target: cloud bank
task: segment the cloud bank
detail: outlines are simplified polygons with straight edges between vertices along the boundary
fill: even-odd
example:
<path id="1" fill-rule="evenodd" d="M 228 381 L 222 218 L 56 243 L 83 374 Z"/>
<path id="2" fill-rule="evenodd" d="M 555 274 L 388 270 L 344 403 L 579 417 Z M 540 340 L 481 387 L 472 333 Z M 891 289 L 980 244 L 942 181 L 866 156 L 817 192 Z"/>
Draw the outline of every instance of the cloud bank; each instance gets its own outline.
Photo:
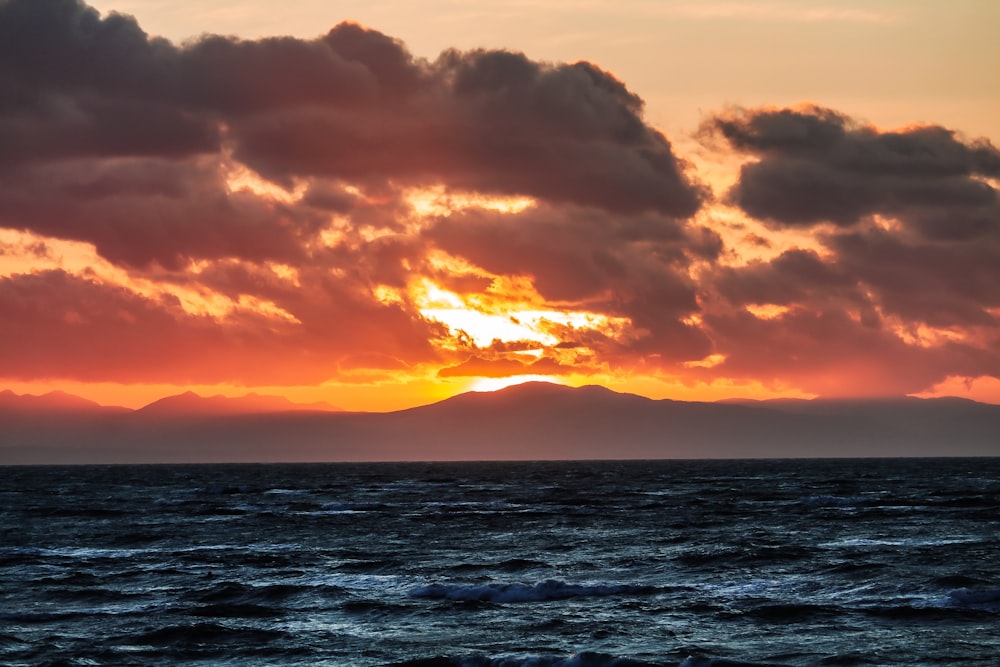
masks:
<path id="1" fill-rule="evenodd" d="M 399 39 L 347 22 L 312 40 L 284 37 L 250 40 L 208 35 L 180 46 L 146 34 L 132 17 L 97 12 L 77 0 L 0 0 L 0 226 L 8 235 L 0 253 L 20 262 L 0 278 L 0 366 L 8 379 L 297 385 L 405 372 L 440 378 L 537 374 L 644 374 L 686 382 L 755 382 L 825 395 L 892 394 L 923 391 L 950 377 L 1000 377 L 1000 201 L 1000 151 L 940 125 L 883 130 L 822 106 L 723 110 L 706 118 L 698 137 L 719 155 L 742 164 L 736 182 L 711 190 L 692 164 L 643 116 L 643 101 L 625 83 L 593 63 L 545 63 L 505 50 L 445 51 L 432 61 L 413 56 Z M 810 243 L 761 256 L 725 235 L 713 212 L 736 211 L 747 228 Z M 95 260 L 85 267 L 27 252 L 68 242 L 92 249 Z"/>

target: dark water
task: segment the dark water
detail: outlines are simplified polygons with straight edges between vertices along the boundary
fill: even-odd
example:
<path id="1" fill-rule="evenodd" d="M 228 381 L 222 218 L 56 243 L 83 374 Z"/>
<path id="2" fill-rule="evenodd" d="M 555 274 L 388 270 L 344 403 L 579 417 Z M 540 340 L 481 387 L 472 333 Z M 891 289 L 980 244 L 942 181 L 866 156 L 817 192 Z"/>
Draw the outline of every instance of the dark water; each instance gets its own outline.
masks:
<path id="1" fill-rule="evenodd" d="M 0 467 L 0 663 L 8 665 L 205 664 L 260 665 L 684 665 L 1000 665 L 1000 459 L 447 464 L 37 467 Z"/>

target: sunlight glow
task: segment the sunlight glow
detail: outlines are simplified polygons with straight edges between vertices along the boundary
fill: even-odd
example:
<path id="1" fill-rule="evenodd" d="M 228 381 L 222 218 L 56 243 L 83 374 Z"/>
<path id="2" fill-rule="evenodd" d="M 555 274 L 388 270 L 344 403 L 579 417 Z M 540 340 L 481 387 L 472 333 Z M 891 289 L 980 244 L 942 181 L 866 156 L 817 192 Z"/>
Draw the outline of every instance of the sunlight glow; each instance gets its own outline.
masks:
<path id="1" fill-rule="evenodd" d="M 717 366 L 726 360 L 726 356 L 721 354 L 713 354 L 701 360 L 685 362 L 683 365 L 689 368 L 711 368 Z"/>
<path id="2" fill-rule="evenodd" d="M 334 248 L 348 242 L 349 236 L 348 230 L 351 229 L 351 223 L 349 219 L 344 216 L 331 216 L 330 220 L 327 226 L 319 232 L 318 237 L 320 243 L 323 247 Z"/>
<path id="3" fill-rule="evenodd" d="M 1000 402 L 1000 379 L 988 376 L 968 377 L 951 376 L 926 391 L 920 392 L 912 395 L 923 398 L 929 398 L 943 396 L 958 396 L 973 400 L 996 404 Z"/>
<path id="4" fill-rule="evenodd" d="M 555 346 L 562 340 L 553 332 L 560 327 L 574 329 L 597 330 L 615 339 L 623 336 L 631 322 L 626 318 L 613 318 L 602 314 L 582 311 L 565 311 L 541 308 L 535 305 L 511 300 L 505 301 L 501 295 L 460 295 L 444 289 L 427 279 L 423 279 L 411 289 L 411 300 L 425 318 L 444 324 L 456 338 L 467 338 L 478 347 L 487 347 L 494 342 L 532 341 L 544 346 Z"/>
<path id="5" fill-rule="evenodd" d="M 223 168 L 227 187 L 230 193 L 243 192 L 249 192 L 263 198 L 288 204 L 300 201 L 307 188 L 307 184 L 301 181 L 296 183 L 293 189 L 289 190 L 262 178 L 257 173 L 240 163 L 231 160 L 226 162 Z"/>
<path id="6" fill-rule="evenodd" d="M 207 316 L 221 321 L 241 314 L 255 314 L 284 323 L 297 323 L 298 319 L 272 301 L 244 294 L 234 299 L 201 286 L 189 286 L 161 280 L 155 273 L 145 277 L 132 275 L 126 270 L 109 262 L 98 254 L 93 244 L 42 236 L 28 232 L 0 229 L 0 277 L 26 273 L 39 273 L 50 270 L 62 270 L 71 275 L 104 285 L 116 286 L 153 301 L 174 300 L 187 315 Z M 286 265 L 269 263 L 264 266 L 294 285 L 298 284 L 297 270 Z M 190 263 L 187 274 L 196 276 L 216 264 L 207 260 Z"/>
<path id="7" fill-rule="evenodd" d="M 432 187 L 410 189 L 404 194 L 404 198 L 419 216 L 444 216 L 471 208 L 494 211 L 506 214 L 514 214 L 519 213 L 535 205 L 535 200 L 528 197 L 510 197 L 492 196 L 471 192 L 451 191 L 442 185 Z"/>
<path id="8" fill-rule="evenodd" d="M 532 341 L 548 346 L 556 345 L 560 342 L 557 337 L 540 331 L 512 316 L 493 315 L 466 308 L 421 308 L 420 312 L 424 317 L 445 325 L 455 336 L 465 333 L 477 347 L 487 347 L 495 340 L 506 342 L 519 341 Z"/>
<path id="9" fill-rule="evenodd" d="M 301 285 L 299 278 L 299 270 L 296 268 L 286 264 L 276 263 L 273 262 L 266 265 L 273 271 L 275 275 L 282 279 L 287 281 L 296 287 L 300 287 Z"/>
<path id="10" fill-rule="evenodd" d="M 479 392 L 492 392 L 509 387 L 529 382 L 544 382 L 563 385 L 567 384 L 554 376 L 544 375 L 519 375 L 499 378 L 481 378 L 476 380 L 470 385 L 469 390 Z"/>
<path id="11" fill-rule="evenodd" d="M 398 289 L 384 285 L 378 285 L 373 291 L 375 298 L 381 303 L 385 305 L 391 305 L 400 304 L 404 302 L 403 296 Z"/>
<path id="12" fill-rule="evenodd" d="M 932 327 L 922 323 L 909 323 L 897 322 L 889 326 L 889 330 L 908 345 L 929 348 L 941 346 L 953 342 L 968 342 L 966 333 L 957 330 Z"/>
<path id="13" fill-rule="evenodd" d="M 745 307 L 747 311 L 754 315 L 757 319 L 768 320 L 778 319 L 791 310 L 791 307 L 774 304 L 747 304 Z"/>

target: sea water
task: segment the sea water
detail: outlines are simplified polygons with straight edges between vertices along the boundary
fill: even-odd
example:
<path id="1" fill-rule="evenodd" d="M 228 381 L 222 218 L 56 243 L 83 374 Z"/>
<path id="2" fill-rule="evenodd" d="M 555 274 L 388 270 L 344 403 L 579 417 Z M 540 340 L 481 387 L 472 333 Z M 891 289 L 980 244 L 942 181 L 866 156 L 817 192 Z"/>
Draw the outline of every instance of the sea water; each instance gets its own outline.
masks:
<path id="1" fill-rule="evenodd" d="M 0 663 L 7 665 L 355 665 L 468 666 L 995 665 L 1000 664 L 1000 459 L 835 460 L 17 467 L 0 468 Z"/>

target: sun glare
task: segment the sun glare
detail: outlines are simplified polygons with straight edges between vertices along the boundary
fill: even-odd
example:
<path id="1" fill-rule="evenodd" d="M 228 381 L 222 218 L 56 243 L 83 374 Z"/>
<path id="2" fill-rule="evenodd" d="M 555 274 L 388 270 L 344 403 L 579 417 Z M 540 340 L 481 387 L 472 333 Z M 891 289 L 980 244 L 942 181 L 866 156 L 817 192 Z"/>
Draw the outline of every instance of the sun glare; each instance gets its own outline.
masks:
<path id="1" fill-rule="evenodd" d="M 566 384 L 555 376 L 543 375 L 519 375 L 499 378 L 482 378 L 478 379 L 471 384 L 469 388 L 471 391 L 482 392 L 492 392 L 509 387 L 529 382 L 544 382 L 563 385 Z"/>
<path id="2" fill-rule="evenodd" d="M 529 341 L 545 346 L 555 346 L 562 341 L 554 332 L 560 328 L 600 331 L 613 339 L 622 336 L 629 324 L 628 318 L 614 318 L 602 314 L 582 311 L 567 311 L 543 308 L 516 300 L 504 301 L 501 295 L 491 295 L 487 298 L 477 295 L 461 295 L 445 289 L 426 279 L 411 288 L 413 301 L 423 317 L 445 325 L 454 337 L 466 337 L 478 347 L 487 347 L 497 340 L 504 342 Z"/>
<path id="3" fill-rule="evenodd" d="M 519 341 L 530 341 L 549 346 L 559 344 L 559 339 L 553 335 L 536 329 L 511 315 L 507 316 L 483 313 L 466 307 L 458 308 L 424 308 L 419 311 L 425 317 L 445 325 L 455 336 L 463 332 L 479 347 L 488 347 L 495 339 L 506 342 Z"/>

